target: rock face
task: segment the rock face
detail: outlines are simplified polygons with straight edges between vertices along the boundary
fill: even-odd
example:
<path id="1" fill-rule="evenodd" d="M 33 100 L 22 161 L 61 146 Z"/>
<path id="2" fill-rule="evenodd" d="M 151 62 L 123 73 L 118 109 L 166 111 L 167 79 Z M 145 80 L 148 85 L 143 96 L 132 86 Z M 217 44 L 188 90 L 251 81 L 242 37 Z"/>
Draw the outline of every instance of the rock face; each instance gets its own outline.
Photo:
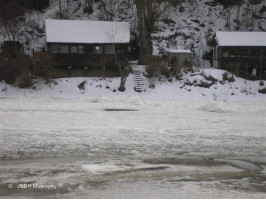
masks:
<path id="1" fill-rule="evenodd" d="M 85 88 L 87 83 L 88 82 L 84 81 L 82 82 L 78 85 L 79 90 L 80 89 L 81 90 L 85 90 Z"/>
<path id="2" fill-rule="evenodd" d="M 266 94 L 266 86 L 265 88 L 259 89 L 258 92 L 262 94 Z"/>

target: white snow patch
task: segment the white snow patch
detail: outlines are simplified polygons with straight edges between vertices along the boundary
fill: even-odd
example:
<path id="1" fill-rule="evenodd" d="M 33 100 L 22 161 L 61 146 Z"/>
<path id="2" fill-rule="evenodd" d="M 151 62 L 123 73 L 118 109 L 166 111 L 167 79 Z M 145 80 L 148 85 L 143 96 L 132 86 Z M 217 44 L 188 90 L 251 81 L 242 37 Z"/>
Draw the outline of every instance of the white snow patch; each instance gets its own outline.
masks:
<path id="1" fill-rule="evenodd" d="M 193 53 L 189 50 L 175 49 L 167 49 L 166 52 L 171 53 L 176 53 L 180 54 L 178 53 L 183 54 L 181 53 L 190 54 Z"/>
<path id="2" fill-rule="evenodd" d="M 134 105 L 144 105 L 144 103 L 142 99 L 138 96 L 136 95 L 137 96 L 128 97 L 130 98 L 125 101 L 129 103 L 130 103 Z"/>
<path id="3" fill-rule="evenodd" d="M 261 168 L 251 163 L 244 161 L 239 160 L 221 159 L 216 159 L 219 161 L 223 161 L 234 165 L 244 169 L 250 170 L 252 172 L 260 171 L 261 169 Z"/>
<path id="4" fill-rule="evenodd" d="M 114 165 L 108 164 L 104 164 L 100 163 L 98 164 L 86 164 L 81 166 L 83 169 L 88 171 L 93 174 L 98 174 L 111 173 L 119 171 L 126 169 L 125 167 L 121 166 Z"/>
<path id="5" fill-rule="evenodd" d="M 222 113 L 230 112 L 233 110 L 231 110 L 228 108 L 227 108 L 219 102 L 210 102 L 208 103 L 207 103 L 203 106 L 200 107 L 200 110 L 207 111 L 207 112 L 211 112 Z"/>
<path id="6" fill-rule="evenodd" d="M 230 76 L 234 76 L 232 77 L 236 78 L 236 76 L 224 70 L 210 68 L 208 69 L 202 69 L 202 72 L 205 77 L 210 77 L 210 76 L 219 81 L 222 81 L 223 79 L 223 74 L 227 73 Z"/>

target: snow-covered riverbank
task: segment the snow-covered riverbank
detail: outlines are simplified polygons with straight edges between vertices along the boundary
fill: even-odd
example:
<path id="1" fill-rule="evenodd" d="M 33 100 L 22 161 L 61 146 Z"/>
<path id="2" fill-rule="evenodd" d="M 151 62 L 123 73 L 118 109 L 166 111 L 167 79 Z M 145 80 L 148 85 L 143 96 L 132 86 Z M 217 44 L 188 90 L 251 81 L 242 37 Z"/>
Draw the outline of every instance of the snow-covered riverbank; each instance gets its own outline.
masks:
<path id="1" fill-rule="evenodd" d="M 17 97 L 21 96 L 36 97 L 48 97 L 71 98 L 96 98 L 100 97 L 113 98 L 130 98 L 137 96 L 143 99 L 168 100 L 170 99 L 196 101 L 261 101 L 266 101 L 266 95 L 258 92 L 262 89 L 266 90 L 266 81 L 252 81 L 239 78 L 223 70 L 209 69 L 198 69 L 194 72 L 181 73 L 181 77 L 174 77 L 170 79 L 163 77 L 153 79 L 152 84 L 154 84 L 155 88 L 150 88 L 151 80 L 144 76 L 142 77 L 144 86 L 142 92 L 140 93 L 134 91 L 134 79 L 133 74 L 129 74 L 126 83 L 126 92 L 119 92 L 118 89 L 120 82 L 120 78 L 108 78 L 105 80 L 102 78 L 89 77 L 83 78 L 69 78 L 55 79 L 49 84 L 45 83 L 45 81 L 37 78 L 34 82 L 34 87 L 27 89 L 20 89 L 17 87 L 9 85 L 5 83 L 0 83 L 0 97 Z M 80 89 L 78 86 L 84 81 L 84 87 Z"/>

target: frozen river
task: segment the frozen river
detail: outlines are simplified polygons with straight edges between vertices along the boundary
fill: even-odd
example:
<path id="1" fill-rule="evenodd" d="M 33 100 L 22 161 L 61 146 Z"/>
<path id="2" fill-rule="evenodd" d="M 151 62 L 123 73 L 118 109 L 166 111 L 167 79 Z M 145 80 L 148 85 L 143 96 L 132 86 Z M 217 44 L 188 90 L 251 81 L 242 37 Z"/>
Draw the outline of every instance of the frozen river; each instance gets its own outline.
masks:
<path id="1" fill-rule="evenodd" d="M 213 102 L 142 100 L 137 97 L 114 99 L 108 99 L 104 97 L 79 99 L 15 97 L 10 98 L 0 97 L 0 198 L 266 198 L 266 102 Z"/>

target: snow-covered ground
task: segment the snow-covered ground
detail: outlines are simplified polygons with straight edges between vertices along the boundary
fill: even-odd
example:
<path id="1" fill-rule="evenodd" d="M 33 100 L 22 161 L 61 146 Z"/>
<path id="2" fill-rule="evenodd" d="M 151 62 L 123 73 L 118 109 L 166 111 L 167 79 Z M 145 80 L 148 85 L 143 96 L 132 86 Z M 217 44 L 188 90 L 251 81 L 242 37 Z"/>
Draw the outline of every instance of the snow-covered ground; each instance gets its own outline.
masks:
<path id="1" fill-rule="evenodd" d="M 12 95 L 11 91 L 16 88 L 8 88 L 6 95 L 1 95 L 0 104 L 0 193 L 1 198 L 137 198 L 266 198 L 266 192 L 266 125 L 266 101 L 212 101 L 150 100 L 141 98 L 141 94 L 132 96 L 122 96 L 114 98 L 104 96 L 96 97 L 82 96 L 78 90 L 73 92 L 79 98 L 71 98 L 55 97 L 55 93 L 49 96 L 39 96 L 38 91 L 24 96 Z M 36 189 L 34 184 L 55 186 L 55 190 L 51 188 Z M 72 86 L 63 91 L 65 96 Z"/>
<path id="2" fill-rule="evenodd" d="M 126 83 L 126 92 L 119 92 L 118 89 L 120 82 L 120 78 L 108 78 L 105 80 L 102 78 L 91 77 L 69 78 L 56 79 L 49 84 L 40 79 L 36 79 L 33 88 L 27 89 L 20 89 L 17 87 L 6 84 L 4 82 L 0 83 L 0 97 L 16 97 L 20 96 L 37 97 L 79 98 L 96 98 L 100 97 L 105 98 L 132 98 L 136 96 L 145 99 L 169 100 L 170 99 L 195 101 L 266 101 L 266 95 L 258 92 L 261 89 L 266 88 L 266 81 L 251 81 L 239 78 L 226 71 L 210 68 L 206 69 L 197 69 L 193 72 L 182 72 L 180 77 L 174 77 L 170 79 L 166 79 L 165 77 L 156 78 L 151 82 L 155 85 L 155 89 L 149 87 L 151 80 L 144 76 L 143 77 L 144 90 L 140 93 L 134 91 L 134 85 L 133 74 L 129 74 Z M 85 87 L 81 89 L 77 86 L 84 81 L 86 81 Z M 233 76 L 233 82 L 224 79 L 224 74 L 226 74 L 229 79 Z M 132 67 L 138 67 L 133 65 Z"/>

